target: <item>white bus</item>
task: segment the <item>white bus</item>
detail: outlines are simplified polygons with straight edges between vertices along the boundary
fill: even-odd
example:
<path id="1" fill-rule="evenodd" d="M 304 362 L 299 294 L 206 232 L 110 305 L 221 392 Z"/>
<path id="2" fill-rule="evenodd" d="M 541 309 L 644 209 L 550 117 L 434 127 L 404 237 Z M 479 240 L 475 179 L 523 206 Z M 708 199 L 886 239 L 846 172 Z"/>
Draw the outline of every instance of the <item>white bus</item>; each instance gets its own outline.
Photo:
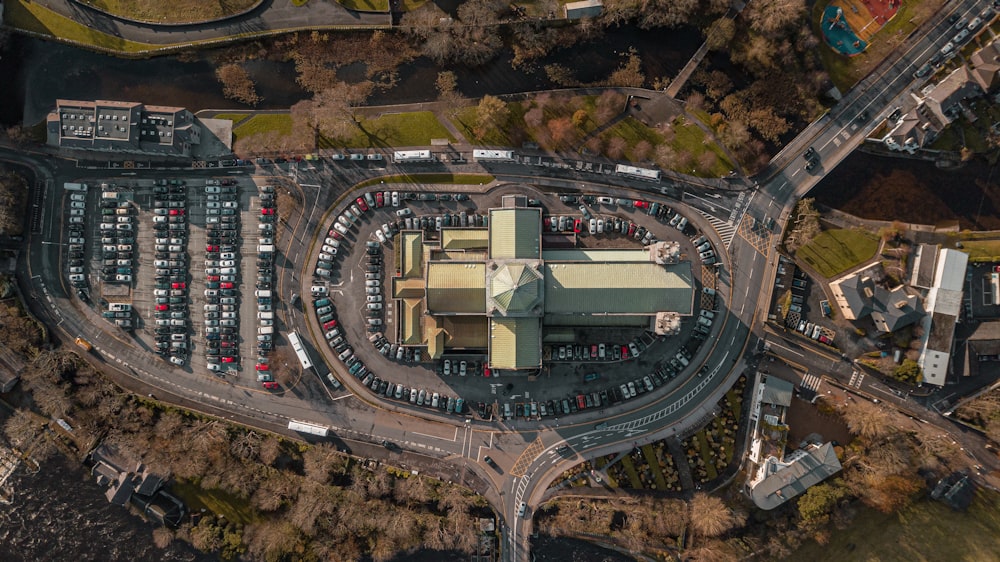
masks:
<path id="1" fill-rule="evenodd" d="M 473 156 L 474 160 L 510 161 L 514 161 L 514 152 L 510 150 L 499 150 L 473 149 Z"/>
<path id="2" fill-rule="evenodd" d="M 288 429 L 301 433 L 305 433 L 322 437 L 327 437 L 329 433 L 329 427 L 313 423 L 290 420 L 288 424 Z"/>
<path id="3" fill-rule="evenodd" d="M 291 344 L 302 365 L 303 370 L 311 369 L 313 365 L 296 332 L 291 332 L 288 337 Z"/>
<path id="4" fill-rule="evenodd" d="M 660 182 L 661 172 L 658 170 L 641 168 L 637 167 L 619 164 L 616 167 L 615 171 L 617 174 L 636 178 L 648 181 Z"/>
<path id="5" fill-rule="evenodd" d="M 413 150 L 411 151 L 395 151 L 393 154 L 393 161 L 397 163 L 424 162 L 434 161 L 430 150 Z"/>

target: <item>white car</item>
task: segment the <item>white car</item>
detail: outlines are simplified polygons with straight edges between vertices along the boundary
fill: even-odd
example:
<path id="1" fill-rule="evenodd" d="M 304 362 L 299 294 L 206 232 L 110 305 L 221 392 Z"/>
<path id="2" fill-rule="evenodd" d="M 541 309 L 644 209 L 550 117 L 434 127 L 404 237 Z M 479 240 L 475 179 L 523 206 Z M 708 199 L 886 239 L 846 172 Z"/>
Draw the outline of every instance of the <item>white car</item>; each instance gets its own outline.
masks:
<path id="1" fill-rule="evenodd" d="M 84 202 L 78 201 L 72 201 L 71 204 L 71 208 L 74 209 L 83 209 L 87 206 Z"/>
<path id="2" fill-rule="evenodd" d="M 220 262 L 220 266 L 226 268 L 230 268 L 235 267 L 236 263 L 235 260 L 223 260 Z"/>
<path id="3" fill-rule="evenodd" d="M 206 208 L 211 209 L 217 209 L 221 208 L 221 203 L 214 201 L 210 201 L 206 202 Z"/>
<path id="4" fill-rule="evenodd" d="M 412 211 L 411 210 L 407 208 L 403 208 L 396 211 L 396 215 L 399 217 L 407 217 L 412 215 Z"/>
<path id="5" fill-rule="evenodd" d="M 235 260 L 235 253 L 231 252 L 225 252 L 220 254 L 220 259 L 225 260 Z"/>
<path id="6" fill-rule="evenodd" d="M 239 203 L 235 201 L 227 201 L 222 203 L 224 208 L 228 208 L 235 209 L 239 207 Z"/>
<path id="7" fill-rule="evenodd" d="M 336 249 L 330 246 L 326 245 L 322 245 L 321 250 L 324 254 L 336 253 Z M 328 259 L 327 261 L 332 261 Z M 320 258 L 323 259 L 325 258 Z"/>
<path id="8" fill-rule="evenodd" d="M 324 253 L 321 252 L 319 255 L 319 259 L 323 261 L 333 261 L 334 257 L 330 254 Z"/>
<path id="9" fill-rule="evenodd" d="M 399 207 L 400 203 L 399 193 L 395 191 L 391 192 L 391 205 L 394 207 Z"/>
<path id="10" fill-rule="evenodd" d="M 589 222 L 589 232 L 593 235 L 597 233 L 597 219 L 592 218 Z"/>
<path id="11" fill-rule="evenodd" d="M 381 229 L 377 229 L 373 232 L 380 243 L 385 243 L 387 239 L 384 233 Z"/>
<path id="12" fill-rule="evenodd" d="M 212 185 L 208 185 L 205 189 L 206 194 L 217 194 L 221 193 L 221 188 L 217 186 Z M 211 181 L 213 180 L 208 180 Z"/>
<path id="13" fill-rule="evenodd" d="M 338 223 L 334 223 L 333 228 L 338 232 L 344 235 L 348 234 L 347 233 L 347 228 L 342 225 L 342 224 Z"/>

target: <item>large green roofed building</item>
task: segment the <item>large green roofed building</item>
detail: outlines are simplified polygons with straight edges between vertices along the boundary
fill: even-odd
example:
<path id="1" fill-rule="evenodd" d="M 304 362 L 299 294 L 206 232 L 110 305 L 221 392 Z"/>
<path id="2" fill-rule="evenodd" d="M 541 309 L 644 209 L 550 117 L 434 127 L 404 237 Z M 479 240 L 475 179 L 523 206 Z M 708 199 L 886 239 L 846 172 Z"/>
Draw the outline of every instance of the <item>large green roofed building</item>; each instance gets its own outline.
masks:
<path id="1" fill-rule="evenodd" d="M 397 237 L 398 263 L 403 266 L 393 284 L 394 298 L 405 298 L 405 306 L 397 306 L 400 342 L 409 345 L 426 345 L 430 359 L 437 359 L 449 350 L 487 351 L 491 369 L 527 370 L 540 368 L 542 359 L 542 336 L 546 325 L 563 330 L 568 326 L 619 326 L 648 327 L 659 312 L 690 316 L 694 307 L 694 284 L 689 262 L 657 264 L 646 249 L 568 249 L 544 251 L 542 247 L 541 209 L 526 207 L 523 196 L 504 196 L 504 207 L 489 210 L 489 229 L 442 229 L 439 241 L 425 239 L 422 232 L 403 232 Z M 413 282 L 415 273 L 424 275 L 424 296 L 415 302 L 420 291 Z M 413 240 L 413 236 L 421 237 L 420 244 Z"/>

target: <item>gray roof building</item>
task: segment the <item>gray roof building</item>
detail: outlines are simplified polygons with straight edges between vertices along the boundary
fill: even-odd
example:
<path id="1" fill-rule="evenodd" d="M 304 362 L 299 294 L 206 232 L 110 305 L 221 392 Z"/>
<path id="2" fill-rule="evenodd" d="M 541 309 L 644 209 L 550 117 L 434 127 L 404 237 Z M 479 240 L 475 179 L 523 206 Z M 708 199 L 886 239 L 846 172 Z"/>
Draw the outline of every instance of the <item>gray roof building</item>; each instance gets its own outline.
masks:
<path id="1" fill-rule="evenodd" d="M 804 492 L 810 487 L 840 471 L 842 467 L 836 456 L 832 443 L 827 443 L 817 446 L 812 444 L 809 448 L 795 451 L 783 461 L 770 456 L 759 470 L 759 479 L 750 484 L 750 495 L 757 507 L 766 510 L 773 509 Z"/>
<path id="2" fill-rule="evenodd" d="M 56 110 L 47 116 L 47 144 L 60 148 L 189 157 L 193 146 L 201 143 L 201 128 L 190 111 L 183 108 L 162 106 L 149 106 L 136 102 L 108 101 L 104 100 L 90 101 L 61 100 L 56 101 Z"/>
<path id="3" fill-rule="evenodd" d="M 870 267 L 845 276 L 830 283 L 830 288 L 836 302 L 845 318 L 849 320 L 859 320 L 870 316 L 878 330 L 883 333 L 892 332 L 914 323 L 924 315 L 919 298 L 915 295 L 908 294 L 903 286 L 888 290 L 877 284 L 877 280 L 883 277 L 881 266 L 877 264 Z"/>

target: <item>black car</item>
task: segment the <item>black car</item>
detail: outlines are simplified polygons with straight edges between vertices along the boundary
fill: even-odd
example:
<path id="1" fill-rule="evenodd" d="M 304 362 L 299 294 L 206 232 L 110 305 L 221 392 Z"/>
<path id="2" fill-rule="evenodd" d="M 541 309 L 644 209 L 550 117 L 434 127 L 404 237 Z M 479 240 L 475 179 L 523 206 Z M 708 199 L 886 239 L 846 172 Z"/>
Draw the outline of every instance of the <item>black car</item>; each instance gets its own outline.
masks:
<path id="1" fill-rule="evenodd" d="M 803 155 L 804 158 L 808 160 L 813 159 L 817 157 L 817 153 L 814 147 L 810 145 L 806 150 Z"/>

